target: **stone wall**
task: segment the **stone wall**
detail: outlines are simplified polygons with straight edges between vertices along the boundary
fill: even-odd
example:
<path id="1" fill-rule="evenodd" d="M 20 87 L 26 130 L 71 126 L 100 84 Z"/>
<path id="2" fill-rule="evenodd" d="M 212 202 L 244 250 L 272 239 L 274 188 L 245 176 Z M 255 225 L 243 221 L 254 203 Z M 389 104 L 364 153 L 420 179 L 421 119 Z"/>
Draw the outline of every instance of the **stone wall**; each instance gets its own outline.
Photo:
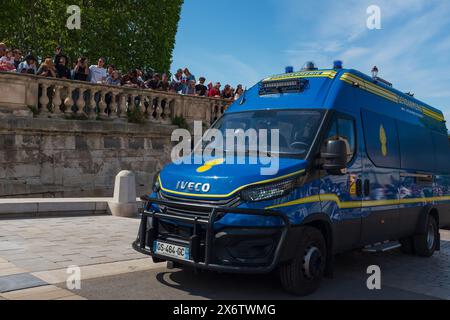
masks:
<path id="1" fill-rule="evenodd" d="M 223 114 L 230 102 L 225 100 L 181 95 L 174 93 L 118 87 L 82 82 L 0 72 L 0 197 L 112 197 L 115 177 L 122 170 L 135 171 L 138 196 L 150 192 L 154 175 L 166 163 L 170 160 L 171 144 L 171 134 L 176 127 L 172 125 L 174 118 L 183 117 L 190 126 L 196 119 L 208 125 Z M 139 112 L 142 116 L 142 124 L 129 123 L 128 112 Z M 108 104 L 107 96 L 111 98 L 112 103 Z"/>
<path id="2" fill-rule="evenodd" d="M 156 124 L 146 125 L 92 121 L 69 121 L 50 119 L 1 119 L 0 124 L 0 197 L 111 197 L 113 192 L 114 178 L 122 170 L 130 170 L 136 172 L 138 195 L 150 192 L 154 174 L 170 159 L 171 142 L 170 137 L 174 127 Z"/>

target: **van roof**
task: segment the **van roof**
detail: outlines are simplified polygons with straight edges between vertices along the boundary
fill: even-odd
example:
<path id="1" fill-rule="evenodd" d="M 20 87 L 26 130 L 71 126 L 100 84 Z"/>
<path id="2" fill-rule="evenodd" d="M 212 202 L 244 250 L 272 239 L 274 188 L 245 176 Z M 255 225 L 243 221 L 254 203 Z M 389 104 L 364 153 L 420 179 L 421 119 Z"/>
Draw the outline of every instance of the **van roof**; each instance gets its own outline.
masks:
<path id="1" fill-rule="evenodd" d="M 402 118 L 407 117 L 425 118 L 441 129 L 446 127 L 443 112 L 415 98 L 372 78 L 364 73 L 351 69 L 334 70 L 326 69 L 325 70 L 303 71 L 271 76 L 262 80 L 245 93 L 245 99 L 240 99 L 230 106 L 228 113 L 256 110 L 279 109 L 329 109 L 340 108 L 344 105 L 349 109 L 359 109 L 368 105 L 374 105 L 370 109 L 377 108 L 379 112 L 388 112 L 394 117 Z M 267 86 L 279 86 L 290 85 L 295 81 L 301 81 L 303 89 L 287 93 L 277 93 L 261 94 L 261 89 Z M 355 100 L 360 102 L 355 105 Z"/>

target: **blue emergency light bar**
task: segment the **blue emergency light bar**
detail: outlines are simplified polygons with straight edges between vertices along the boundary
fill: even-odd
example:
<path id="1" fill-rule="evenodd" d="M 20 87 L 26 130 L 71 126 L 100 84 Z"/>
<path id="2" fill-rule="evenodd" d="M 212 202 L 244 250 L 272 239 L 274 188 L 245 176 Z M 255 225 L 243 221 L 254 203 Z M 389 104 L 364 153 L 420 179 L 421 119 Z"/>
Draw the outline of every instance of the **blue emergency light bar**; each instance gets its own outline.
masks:
<path id="1" fill-rule="evenodd" d="M 259 95 L 279 94 L 284 93 L 300 93 L 309 85 L 309 81 L 306 79 L 293 79 L 295 80 L 273 81 L 267 81 L 262 83 L 259 91 Z"/>

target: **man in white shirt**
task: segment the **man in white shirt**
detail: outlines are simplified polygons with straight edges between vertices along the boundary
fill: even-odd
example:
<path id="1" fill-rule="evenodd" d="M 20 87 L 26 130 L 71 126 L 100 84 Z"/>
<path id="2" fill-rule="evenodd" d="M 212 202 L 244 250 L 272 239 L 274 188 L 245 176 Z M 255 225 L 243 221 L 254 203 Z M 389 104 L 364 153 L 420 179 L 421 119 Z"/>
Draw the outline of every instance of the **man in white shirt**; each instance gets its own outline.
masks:
<path id="1" fill-rule="evenodd" d="M 101 57 L 100 59 L 99 57 L 98 64 L 96 65 L 92 65 L 89 67 L 91 79 L 91 83 L 103 83 L 106 79 L 107 75 L 107 71 L 105 67 L 104 69 L 105 63 L 105 59 Z"/>

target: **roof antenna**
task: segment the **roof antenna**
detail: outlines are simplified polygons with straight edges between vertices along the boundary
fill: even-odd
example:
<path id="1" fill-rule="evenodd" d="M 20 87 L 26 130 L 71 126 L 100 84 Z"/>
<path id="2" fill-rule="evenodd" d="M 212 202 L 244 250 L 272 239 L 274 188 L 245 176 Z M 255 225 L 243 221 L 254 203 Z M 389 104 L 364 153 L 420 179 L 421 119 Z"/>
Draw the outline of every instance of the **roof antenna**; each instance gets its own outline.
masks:
<path id="1" fill-rule="evenodd" d="M 390 87 L 393 87 L 393 84 L 386 80 L 382 78 L 378 77 L 379 69 L 378 70 L 377 66 L 374 66 L 371 72 L 372 73 L 372 77 L 375 83 L 379 82 Z"/>
<path id="2" fill-rule="evenodd" d="M 371 72 L 372 74 L 373 79 L 375 79 L 376 80 L 378 76 L 379 70 L 377 67 L 378 66 L 374 66 Z"/>
<path id="3" fill-rule="evenodd" d="M 244 92 L 242 98 L 239 103 L 239 105 L 243 105 L 246 101 L 246 97 L 247 87 L 245 87 Z"/>

